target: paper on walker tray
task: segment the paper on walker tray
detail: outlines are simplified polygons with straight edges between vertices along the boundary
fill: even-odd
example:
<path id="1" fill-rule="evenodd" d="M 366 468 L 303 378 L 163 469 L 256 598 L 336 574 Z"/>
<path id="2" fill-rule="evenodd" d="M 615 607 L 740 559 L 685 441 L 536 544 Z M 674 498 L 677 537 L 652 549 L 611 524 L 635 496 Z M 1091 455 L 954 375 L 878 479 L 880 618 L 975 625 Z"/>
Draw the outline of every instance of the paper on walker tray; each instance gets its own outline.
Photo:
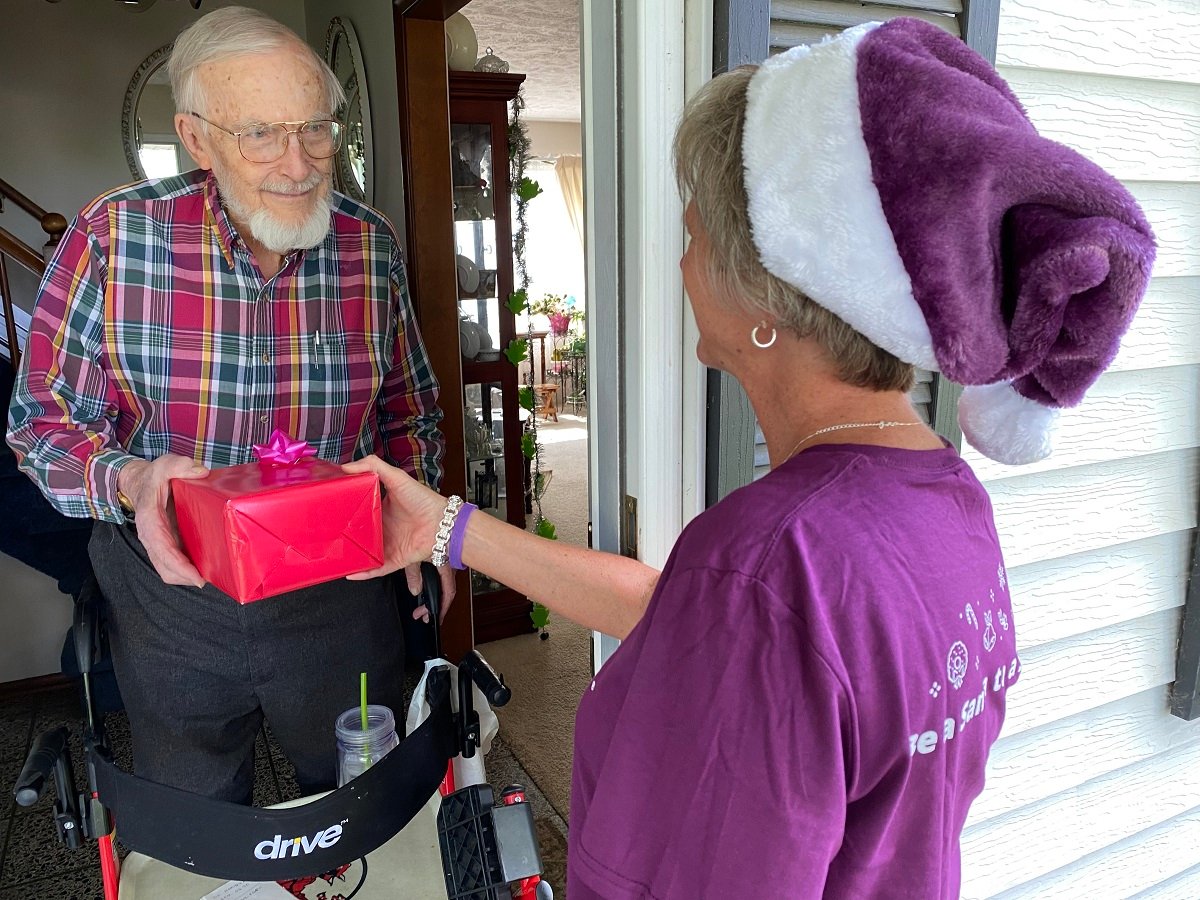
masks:
<path id="1" fill-rule="evenodd" d="M 230 881 L 204 896 L 201 900 L 294 900 L 293 896 L 278 884 L 274 882 L 256 882 Z"/>

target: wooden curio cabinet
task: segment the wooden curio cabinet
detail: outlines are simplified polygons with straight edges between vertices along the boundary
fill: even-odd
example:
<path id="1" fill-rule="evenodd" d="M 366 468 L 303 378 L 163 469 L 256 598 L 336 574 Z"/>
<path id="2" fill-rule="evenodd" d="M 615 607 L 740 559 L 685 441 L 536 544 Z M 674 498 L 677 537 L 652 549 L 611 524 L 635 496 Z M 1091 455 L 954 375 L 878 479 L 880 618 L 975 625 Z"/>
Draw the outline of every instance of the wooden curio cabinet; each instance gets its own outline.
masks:
<path id="1" fill-rule="evenodd" d="M 523 420 L 529 414 L 518 404 L 519 374 L 503 353 L 517 336 L 514 315 L 506 304 L 514 288 L 512 213 L 508 139 L 509 104 L 516 96 L 524 75 L 465 72 L 449 73 L 450 138 L 457 293 L 463 389 L 463 422 L 466 463 L 466 499 L 478 505 L 481 514 L 492 515 L 525 529 L 527 464 L 522 451 Z M 470 580 L 476 644 L 531 631 L 530 602 L 522 595 L 473 571 Z"/>

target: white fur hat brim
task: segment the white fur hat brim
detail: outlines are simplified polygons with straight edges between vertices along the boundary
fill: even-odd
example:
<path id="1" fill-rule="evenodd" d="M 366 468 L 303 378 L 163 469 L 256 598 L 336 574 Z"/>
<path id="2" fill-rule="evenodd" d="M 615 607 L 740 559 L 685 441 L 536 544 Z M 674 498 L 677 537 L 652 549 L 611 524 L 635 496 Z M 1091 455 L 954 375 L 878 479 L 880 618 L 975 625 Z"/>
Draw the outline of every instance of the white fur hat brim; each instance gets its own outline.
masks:
<path id="1" fill-rule="evenodd" d="M 906 361 L 933 371 L 938 368 L 928 325 L 918 304 L 875 187 L 859 109 L 856 64 L 857 45 L 880 24 L 867 22 L 814 46 L 798 46 L 765 61 L 749 83 L 743 139 L 743 153 L 749 217 L 753 238 L 765 269 L 832 311 L 878 346 Z"/>

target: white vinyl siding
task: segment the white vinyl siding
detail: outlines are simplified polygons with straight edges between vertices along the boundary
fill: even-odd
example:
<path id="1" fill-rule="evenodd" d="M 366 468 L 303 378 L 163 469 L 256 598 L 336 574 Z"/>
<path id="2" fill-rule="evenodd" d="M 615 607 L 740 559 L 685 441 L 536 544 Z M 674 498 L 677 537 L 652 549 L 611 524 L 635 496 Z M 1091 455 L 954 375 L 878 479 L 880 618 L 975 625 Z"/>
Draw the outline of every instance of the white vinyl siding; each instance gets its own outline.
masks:
<path id="1" fill-rule="evenodd" d="M 1052 459 L 1018 469 L 994 463 L 965 446 L 963 452 L 991 494 L 1008 567 L 1023 664 L 1021 681 L 1008 695 L 1009 717 L 990 758 L 987 787 L 971 809 L 963 841 L 963 898 L 1141 898 L 1193 900 L 1200 896 L 1200 722 L 1186 723 L 1168 713 L 1179 631 L 1196 535 L 1200 473 L 1200 2 L 1182 0 L 1002 0 L 996 62 L 1042 134 L 1078 149 L 1124 182 L 1144 207 L 1160 247 L 1148 293 L 1119 355 L 1078 408 L 1065 413 Z M 770 45 L 773 53 L 865 21 L 915 13 L 957 33 L 962 9 L 956 0 L 878 3 L 772 0 Z M 924 372 L 913 401 L 927 418 L 930 375 Z M 767 458 L 759 431 L 754 474 L 766 472 Z"/>
<path id="2" fill-rule="evenodd" d="M 1003 0 L 996 63 L 1043 134 L 1077 148 L 1122 180 L 1143 206 L 1161 245 L 1148 295 L 1116 360 L 1078 409 L 1065 413 L 1052 459 L 1017 469 L 993 463 L 965 446 L 963 453 L 990 491 L 1007 560 L 1023 666 L 1021 681 L 1008 695 L 1009 717 L 990 761 L 987 788 L 972 808 L 963 839 L 963 898 L 1200 898 L 1200 725 L 1175 718 L 1167 711 L 1197 520 L 1200 459 L 1200 5 L 1188 0 Z"/>

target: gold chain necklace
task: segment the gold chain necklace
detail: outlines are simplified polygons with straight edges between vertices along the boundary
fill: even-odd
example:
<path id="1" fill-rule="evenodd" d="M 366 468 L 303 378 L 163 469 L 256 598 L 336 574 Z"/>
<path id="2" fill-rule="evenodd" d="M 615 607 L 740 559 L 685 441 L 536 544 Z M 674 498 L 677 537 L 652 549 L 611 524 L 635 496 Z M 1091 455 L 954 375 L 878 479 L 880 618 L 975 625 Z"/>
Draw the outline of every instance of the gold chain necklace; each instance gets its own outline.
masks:
<path id="1" fill-rule="evenodd" d="M 813 432 L 795 444 L 783 461 L 792 458 L 801 447 L 810 440 L 820 435 L 835 431 L 851 429 L 868 428 L 877 428 L 881 430 L 886 428 L 919 425 L 924 424 L 920 422 L 879 421 L 871 423 L 851 423 L 831 425 Z"/>

